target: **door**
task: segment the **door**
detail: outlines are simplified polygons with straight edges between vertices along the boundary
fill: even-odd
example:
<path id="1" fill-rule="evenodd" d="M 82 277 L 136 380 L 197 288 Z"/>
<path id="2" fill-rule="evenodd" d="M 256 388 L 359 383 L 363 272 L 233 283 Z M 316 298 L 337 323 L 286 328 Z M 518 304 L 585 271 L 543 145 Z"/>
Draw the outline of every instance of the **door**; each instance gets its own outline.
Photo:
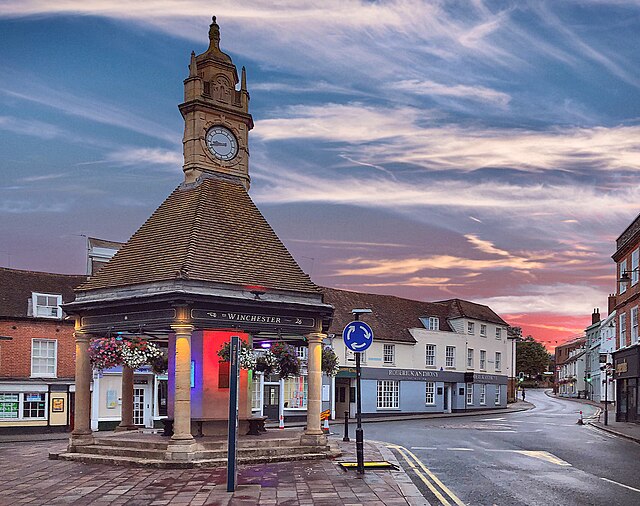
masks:
<path id="1" fill-rule="evenodd" d="M 149 397 L 147 394 L 145 387 L 134 387 L 133 423 L 137 426 L 148 426 L 147 422 L 150 418 L 150 406 Z"/>
<path id="2" fill-rule="evenodd" d="M 452 390 L 453 386 L 451 384 L 445 383 L 444 386 L 444 404 L 443 408 L 445 413 L 451 413 L 452 395 Z"/>
<path id="3" fill-rule="evenodd" d="M 345 411 L 350 412 L 350 379 L 341 378 L 336 380 L 335 385 L 335 390 L 336 400 L 335 405 L 336 419 L 343 419 Z"/>
<path id="4" fill-rule="evenodd" d="M 263 415 L 268 417 L 268 419 L 276 421 L 279 420 L 279 384 L 274 385 L 266 384 L 264 386 L 264 396 Z"/>

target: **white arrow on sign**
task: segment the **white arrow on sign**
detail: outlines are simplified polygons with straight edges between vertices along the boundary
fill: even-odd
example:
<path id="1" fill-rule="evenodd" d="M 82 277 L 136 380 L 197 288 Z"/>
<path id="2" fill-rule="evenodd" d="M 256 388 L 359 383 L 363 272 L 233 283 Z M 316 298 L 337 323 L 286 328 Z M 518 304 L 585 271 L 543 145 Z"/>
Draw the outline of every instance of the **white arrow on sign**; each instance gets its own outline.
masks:
<path id="1" fill-rule="evenodd" d="M 354 327 L 353 325 L 349 327 L 347 333 L 347 337 L 346 335 L 347 340 L 351 340 L 351 335 L 355 330 L 355 325 Z"/>

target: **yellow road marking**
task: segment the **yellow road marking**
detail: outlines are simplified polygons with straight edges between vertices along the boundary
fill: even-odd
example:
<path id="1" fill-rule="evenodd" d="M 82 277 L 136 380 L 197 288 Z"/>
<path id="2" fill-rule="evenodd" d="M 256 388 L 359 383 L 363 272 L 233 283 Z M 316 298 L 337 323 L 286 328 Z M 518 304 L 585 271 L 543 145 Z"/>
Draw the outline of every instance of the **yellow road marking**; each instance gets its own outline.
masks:
<path id="1" fill-rule="evenodd" d="M 451 506 L 449 502 L 446 499 L 434 486 L 417 468 L 414 463 L 410 460 L 406 453 L 404 452 L 402 447 L 394 447 L 403 457 L 408 464 L 416 474 L 425 484 L 444 506 Z"/>
<path id="2" fill-rule="evenodd" d="M 432 491 L 441 502 L 446 506 L 450 504 L 430 483 L 415 467 L 406 456 L 406 454 L 410 455 L 415 462 L 433 482 L 439 486 L 458 506 L 465 506 L 465 504 L 447 487 L 438 479 L 436 475 L 431 472 L 410 450 L 398 445 L 388 445 L 387 447 L 396 449 L 400 453 L 402 454 L 405 459 L 421 479 Z"/>
<path id="3" fill-rule="evenodd" d="M 570 467 L 571 464 L 563 460 L 548 452 L 544 451 L 533 451 L 517 450 L 516 453 L 518 453 L 535 458 L 549 462 L 561 466 L 566 466 Z"/>

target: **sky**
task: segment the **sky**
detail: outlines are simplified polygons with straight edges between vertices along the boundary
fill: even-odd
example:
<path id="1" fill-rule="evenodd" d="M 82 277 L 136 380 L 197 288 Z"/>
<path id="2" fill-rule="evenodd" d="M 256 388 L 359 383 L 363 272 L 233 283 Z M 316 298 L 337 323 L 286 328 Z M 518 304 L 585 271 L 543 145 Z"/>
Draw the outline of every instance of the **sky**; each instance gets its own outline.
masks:
<path id="1" fill-rule="evenodd" d="M 255 127 L 250 134 L 251 196 L 300 265 L 319 285 L 432 301 L 461 298 L 488 305 L 509 322 L 552 347 L 583 331 L 596 307 L 606 315 L 608 294 L 615 292 L 614 240 L 640 212 L 640 0 L 357 1 L 351 0 L 253 2 L 177 0 L 1 0 L 0 17 L 0 267 L 80 274 L 86 269 L 86 236 L 125 242 L 181 181 L 183 120 L 178 110 L 191 52 L 205 52 L 211 15 L 216 15 L 221 31 L 221 46 L 239 68 L 246 65 Z"/>

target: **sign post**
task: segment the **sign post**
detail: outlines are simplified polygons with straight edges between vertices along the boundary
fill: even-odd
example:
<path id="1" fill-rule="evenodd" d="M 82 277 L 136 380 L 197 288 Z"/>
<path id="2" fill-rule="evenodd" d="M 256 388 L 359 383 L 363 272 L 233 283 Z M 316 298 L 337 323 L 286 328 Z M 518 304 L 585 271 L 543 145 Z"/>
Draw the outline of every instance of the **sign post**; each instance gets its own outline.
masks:
<path id="1" fill-rule="evenodd" d="M 370 313 L 372 310 L 352 310 L 355 320 L 349 323 L 343 331 L 343 339 L 347 347 L 355 353 L 356 367 L 356 422 L 357 420 L 356 436 L 357 474 L 364 474 L 364 447 L 363 432 L 361 420 L 361 353 L 365 351 L 372 344 L 373 338 L 373 331 L 366 323 L 358 321 L 360 313 Z"/>
<path id="2" fill-rule="evenodd" d="M 230 377 L 229 390 L 230 394 L 229 401 L 228 434 L 227 475 L 227 492 L 233 492 L 236 490 L 237 476 L 237 443 L 238 421 L 238 406 L 239 366 L 239 362 L 240 340 L 239 336 L 232 336 L 230 346 Z"/>

